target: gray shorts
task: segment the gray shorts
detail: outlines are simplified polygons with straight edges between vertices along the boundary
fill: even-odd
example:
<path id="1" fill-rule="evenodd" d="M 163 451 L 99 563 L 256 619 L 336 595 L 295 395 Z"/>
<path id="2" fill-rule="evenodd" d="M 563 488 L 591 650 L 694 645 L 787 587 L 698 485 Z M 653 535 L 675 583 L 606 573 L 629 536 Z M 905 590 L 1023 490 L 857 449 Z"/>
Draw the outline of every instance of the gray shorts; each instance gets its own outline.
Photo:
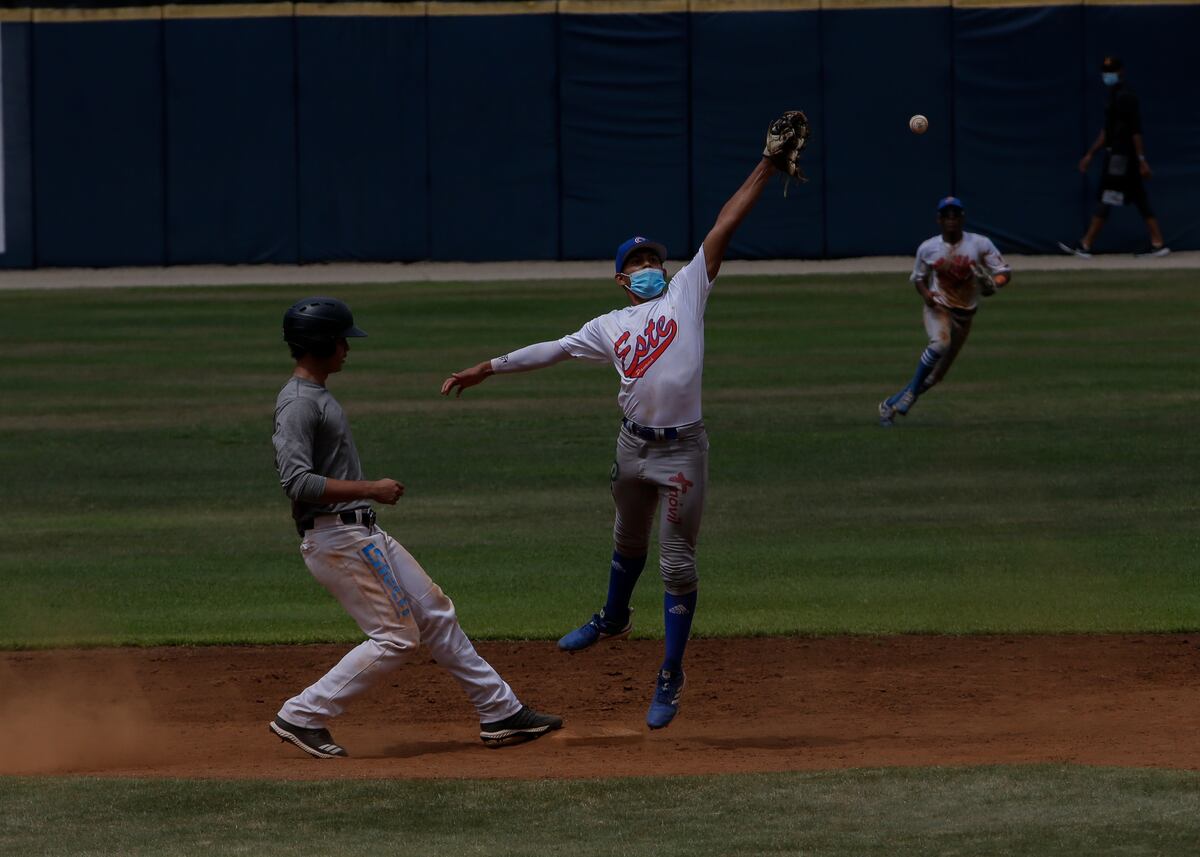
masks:
<path id="1" fill-rule="evenodd" d="M 650 440 L 637 436 L 625 427 L 619 433 L 611 476 L 611 488 L 615 506 L 614 545 L 616 552 L 626 556 L 643 556 L 647 554 L 655 510 L 661 505 L 659 526 L 660 570 L 667 591 L 677 595 L 690 593 L 698 587 L 695 553 L 703 510 L 708 474 L 708 438 L 702 420 L 677 429 L 676 439 Z"/>

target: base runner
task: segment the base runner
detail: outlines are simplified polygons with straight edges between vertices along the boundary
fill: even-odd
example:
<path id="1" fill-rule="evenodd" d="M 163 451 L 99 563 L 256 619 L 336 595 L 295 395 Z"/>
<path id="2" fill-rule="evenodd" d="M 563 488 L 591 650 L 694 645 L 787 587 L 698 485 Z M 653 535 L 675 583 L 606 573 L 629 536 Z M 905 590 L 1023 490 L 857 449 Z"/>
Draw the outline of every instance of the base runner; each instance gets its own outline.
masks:
<path id="1" fill-rule="evenodd" d="M 347 304 L 334 298 L 316 297 L 296 302 L 284 315 L 283 332 L 295 362 L 295 371 L 280 392 L 276 401 L 273 443 L 281 485 L 292 501 L 292 514 L 301 539 L 300 552 L 311 574 L 335 597 L 368 637 L 314 684 L 284 703 L 269 728 L 274 734 L 316 758 L 346 757 L 348 753 L 333 740 L 325 724 L 374 684 L 413 658 L 421 642 L 461 686 L 479 714 L 481 740 L 493 747 L 529 740 L 561 727 L 562 719 L 525 707 L 498 673 L 478 654 L 458 623 L 453 603 L 406 550 L 378 526 L 370 501 L 394 505 L 404 493 L 404 486 L 393 479 L 365 480 L 348 421 L 338 402 L 325 386 L 328 376 L 341 371 L 349 350 L 348 338 L 367 336 L 357 327 Z"/>

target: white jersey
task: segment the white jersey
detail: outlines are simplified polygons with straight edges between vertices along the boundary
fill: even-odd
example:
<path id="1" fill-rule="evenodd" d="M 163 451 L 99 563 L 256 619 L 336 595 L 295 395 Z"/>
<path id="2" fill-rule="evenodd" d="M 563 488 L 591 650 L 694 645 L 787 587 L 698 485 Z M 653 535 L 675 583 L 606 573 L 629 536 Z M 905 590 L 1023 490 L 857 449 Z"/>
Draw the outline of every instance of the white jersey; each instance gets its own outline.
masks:
<path id="1" fill-rule="evenodd" d="M 693 260 L 673 277 L 660 297 L 640 304 L 619 309 L 591 320 L 575 333 L 561 338 L 557 343 L 572 357 L 598 362 L 612 362 L 621 377 L 618 402 L 626 418 L 642 426 L 661 428 L 685 425 L 701 419 L 701 387 L 704 352 L 704 315 L 712 284 L 709 279 L 702 245 Z"/>
<path id="2" fill-rule="evenodd" d="M 955 257 L 964 256 L 969 260 L 985 267 L 994 275 L 1000 273 L 1010 273 L 1011 269 L 989 237 L 976 233 L 964 232 L 959 242 L 952 244 L 945 242 L 940 234 L 923 242 L 917 250 L 914 268 L 910 280 L 914 282 L 921 280 L 926 281 L 935 301 L 951 309 L 974 310 L 977 306 L 980 295 L 979 287 L 972 277 L 964 284 L 948 282 L 937 275 L 936 268 L 939 262 L 949 265 Z"/>

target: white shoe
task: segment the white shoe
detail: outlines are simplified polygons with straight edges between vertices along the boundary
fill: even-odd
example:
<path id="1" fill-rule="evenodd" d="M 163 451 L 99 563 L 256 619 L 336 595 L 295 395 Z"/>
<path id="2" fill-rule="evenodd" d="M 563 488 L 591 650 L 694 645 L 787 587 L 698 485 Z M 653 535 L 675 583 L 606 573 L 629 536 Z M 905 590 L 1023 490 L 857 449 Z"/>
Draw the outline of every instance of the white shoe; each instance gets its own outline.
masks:
<path id="1" fill-rule="evenodd" d="M 1085 249 L 1079 244 L 1072 246 L 1064 243 L 1060 241 L 1056 243 L 1060 249 L 1065 253 L 1076 256 L 1080 258 L 1089 259 L 1094 255 L 1090 249 Z"/>
<path id="2" fill-rule="evenodd" d="M 879 403 L 878 409 L 879 423 L 881 427 L 891 427 L 894 423 L 893 418 L 895 414 L 895 408 L 887 403 L 886 399 Z"/>

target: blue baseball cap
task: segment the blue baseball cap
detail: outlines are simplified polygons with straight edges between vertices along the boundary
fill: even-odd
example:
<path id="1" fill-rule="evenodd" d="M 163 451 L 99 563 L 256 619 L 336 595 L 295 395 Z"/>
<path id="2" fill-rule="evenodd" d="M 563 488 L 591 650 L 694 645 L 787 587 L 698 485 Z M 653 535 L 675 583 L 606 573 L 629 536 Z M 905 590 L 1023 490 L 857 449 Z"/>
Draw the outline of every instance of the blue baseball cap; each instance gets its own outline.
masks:
<path id="1" fill-rule="evenodd" d="M 654 250 L 662 261 L 667 261 L 667 250 L 664 244 L 639 236 L 635 236 L 622 243 L 617 249 L 615 257 L 615 267 L 616 273 L 622 273 L 626 259 L 636 249 L 648 248 Z"/>
<path id="2" fill-rule="evenodd" d="M 937 207 L 937 211 L 940 212 L 947 208 L 956 207 L 961 210 L 965 210 L 965 207 L 960 199 L 954 196 L 948 196 L 939 200 Z"/>

